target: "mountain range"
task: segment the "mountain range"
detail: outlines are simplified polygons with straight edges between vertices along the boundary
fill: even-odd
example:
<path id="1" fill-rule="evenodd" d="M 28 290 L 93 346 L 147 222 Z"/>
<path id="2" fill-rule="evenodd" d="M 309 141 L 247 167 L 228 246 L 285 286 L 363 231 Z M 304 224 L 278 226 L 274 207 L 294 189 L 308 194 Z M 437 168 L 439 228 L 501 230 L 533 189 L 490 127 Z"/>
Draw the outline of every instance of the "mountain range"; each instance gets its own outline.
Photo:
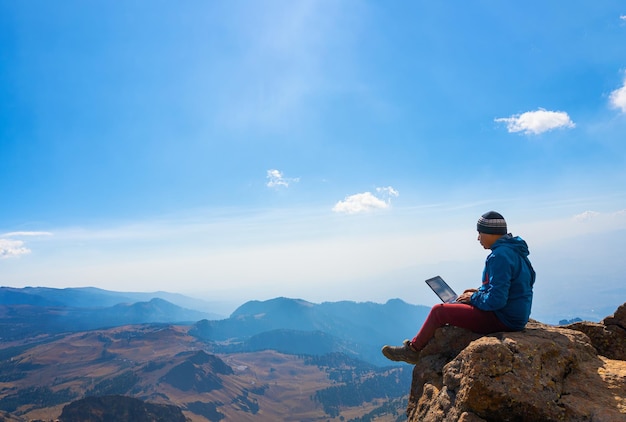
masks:
<path id="1" fill-rule="evenodd" d="M 316 304 L 302 300 L 281 297 L 265 301 L 250 301 L 240 306 L 226 319 L 210 312 L 184 308 L 161 298 L 168 297 L 182 300 L 180 295 L 114 292 L 92 288 L 66 289 L 34 288 L 30 287 L 21 289 L 2 287 L 0 291 L 0 339 L 6 342 L 66 332 L 82 331 L 134 324 L 155 323 L 192 325 L 189 332 L 203 341 L 211 343 L 214 351 L 226 353 L 253 351 L 270 349 L 291 353 L 319 354 L 341 352 L 377 365 L 384 365 L 388 363 L 379 352 L 381 345 L 389 343 L 400 343 L 404 338 L 412 337 L 427 315 L 429 308 L 408 304 L 396 298 L 383 304 L 345 301 Z"/>
<path id="2" fill-rule="evenodd" d="M 203 320 L 194 324 L 190 334 L 215 344 L 215 350 L 223 352 L 239 352 L 272 349 L 288 353 L 319 354 L 334 352 L 341 352 L 378 365 L 385 365 L 389 363 L 380 353 L 381 345 L 400 343 L 407 337 L 412 337 L 427 315 L 429 308 L 421 306 L 410 305 L 398 299 L 393 299 L 383 304 L 367 302 L 359 303 L 346 301 L 315 304 L 303 300 L 280 297 L 266 301 L 251 301 L 244 304 L 234 311 L 229 318 L 215 321 Z"/>
<path id="3" fill-rule="evenodd" d="M 202 300 L 175 293 L 163 292 L 115 292 L 92 287 L 76 288 L 66 288 L 62 289 L 43 287 L 26 287 L 22 288 L 0 287 L 0 304 L 26 304 L 40 306 L 64 306 L 78 308 L 100 308 L 109 307 L 119 304 L 130 304 L 138 302 L 146 302 L 156 298 L 165 300 L 180 307 L 190 309 L 202 311 L 209 319 L 221 319 L 224 315 L 207 311 L 211 304 Z"/>
<path id="4" fill-rule="evenodd" d="M 153 420 L 156 413 L 166 412 L 171 420 L 199 422 L 230 420 L 243 421 L 295 421 L 322 420 L 395 422 L 401 420 L 410 402 L 411 367 L 386 360 L 379 351 L 383 344 L 400 344 L 403 339 L 412 337 L 430 311 L 428 307 L 408 304 L 397 298 L 383 303 L 341 301 L 316 304 L 300 299 L 281 297 L 263 301 L 254 300 L 241 304 L 228 318 L 212 311 L 210 303 L 166 292 L 144 293 L 113 292 L 94 288 L 58 289 L 39 287 L 16 288 L 0 287 L 0 419 L 13 422 L 44 421 L 78 422 L 108 420 L 130 420 L 127 415 L 134 414 L 134 420 Z"/>
<path id="5" fill-rule="evenodd" d="M 0 290 L 0 340 L 8 341 L 31 338 L 40 335 L 77 331 L 139 323 L 190 323 L 206 318 L 213 318 L 216 314 L 183 308 L 158 297 L 144 296 L 150 300 L 145 302 L 135 301 L 129 302 L 129 295 L 94 289 L 65 289 L 31 288 L 19 289 L 3 287 Z"/>
<path id="6" fill-rule="evenodd" d="M 124 397 L 179 408 L 191 421 L 248 420 L 260 421 L 329 419 L 395 421 L 406 406 L 410 371 L 408 367 L 391 364 L 380 355 L 380 345 L 410 337 L 425 317 L 429 308 L 410 305 L 396 298 L 384 304 L 347 302 L 312 303 L 302 300 L 281 297 L 265 301 L 250 301 L 237 308 L 228 318 L 212 319 L 209 311 L 186 309 L 158 297 L 140 296 L 147 301 L 127 302 L 133 295 L 93 289 L 0 288 L 0 407 L 6 420 L 55 420 L 79 420 L 107 403 L 124 413 L 141 404 Z"/>

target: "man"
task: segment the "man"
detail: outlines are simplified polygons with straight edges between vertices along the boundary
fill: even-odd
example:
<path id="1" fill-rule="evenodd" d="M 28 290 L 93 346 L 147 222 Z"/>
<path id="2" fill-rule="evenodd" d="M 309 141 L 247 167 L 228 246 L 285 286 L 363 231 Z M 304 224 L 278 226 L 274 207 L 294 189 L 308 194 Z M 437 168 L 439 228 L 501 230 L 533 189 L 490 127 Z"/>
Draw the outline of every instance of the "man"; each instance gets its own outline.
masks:
<path id="1" fill-rule="evenodd" d="M 508 234 L 506 222 L 502 215 L 493 210 L 482 215 L 477 223 L 478 240 L 483 247 L 491 251 L 486 260 L 482 278 L 482 285 L 477 289 L 467 289 L 457 298 L 456 303 L 445 303 L 436 305 L 432 308 L 421 329 L 411 341 L 405 340 L 402 346 L 384 346 L 382 352 L 388 359 L 414 364 L 418 361 L 419 353 L 433 336 L 437 328 L 447 325 L 451 325 L 463 328 L 482 334 L 504 331 L 519 331 L 523 330 L 530 316 L 535 278 L 535 273 L 528 258 L 529 252 L 526 242 L 519 237 Z"/>

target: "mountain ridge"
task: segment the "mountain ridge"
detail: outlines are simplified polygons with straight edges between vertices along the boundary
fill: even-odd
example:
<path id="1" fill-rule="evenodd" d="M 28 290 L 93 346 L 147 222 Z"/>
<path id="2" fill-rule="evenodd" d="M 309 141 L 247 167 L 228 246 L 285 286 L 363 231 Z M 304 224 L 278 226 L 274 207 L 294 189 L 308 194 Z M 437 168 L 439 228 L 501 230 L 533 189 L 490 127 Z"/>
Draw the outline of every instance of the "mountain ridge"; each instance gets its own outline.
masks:
<path id="1" fill-rule="evenodd" d="M 224 315 L 207 311 L 211 304 L 205 301 L 180 294 L 160 291 L 152 292 L 120 292 L 91 287 L 52 288 L 48 287 L 28 287 L 18 288 L 6 286 L 0 286 L 0 304 L 28 304 L 44 306 L 64 306 L 80 308 L 109 307 L 124 303 L 146 302 L 156 298 L 163 299 L 180 307 L 203 312 L 212 319 L 222 319 Z"/>

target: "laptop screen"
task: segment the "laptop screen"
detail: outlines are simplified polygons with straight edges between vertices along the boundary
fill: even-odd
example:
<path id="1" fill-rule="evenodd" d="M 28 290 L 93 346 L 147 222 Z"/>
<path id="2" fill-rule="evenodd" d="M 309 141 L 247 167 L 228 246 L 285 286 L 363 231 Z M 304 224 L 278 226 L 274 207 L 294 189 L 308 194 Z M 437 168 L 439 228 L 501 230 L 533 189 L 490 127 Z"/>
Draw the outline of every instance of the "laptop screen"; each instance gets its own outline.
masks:
<path id="1" fill-rule="evenodd" d="M 449 303 L 455 301 L 457 297 L 457 295 L 454 291 L 440 276 L 437 276 L 426 280 L 426 282 L 431 288 L 440 298 L 444 303 Z"/>

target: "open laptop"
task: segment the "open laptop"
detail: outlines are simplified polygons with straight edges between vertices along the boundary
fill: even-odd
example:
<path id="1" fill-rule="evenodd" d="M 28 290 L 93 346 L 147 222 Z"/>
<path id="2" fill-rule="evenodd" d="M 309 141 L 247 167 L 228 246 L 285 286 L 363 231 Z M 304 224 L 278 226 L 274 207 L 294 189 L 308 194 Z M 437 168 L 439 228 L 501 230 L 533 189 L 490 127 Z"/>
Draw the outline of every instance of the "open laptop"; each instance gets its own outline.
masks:
<path id="1" fill-rule="evenodd" d="M 439 276 L 435 276 L 426 280 L 425 281 L 437 295 L 444 303 L 450 303 L 455 302 L 458 296 L 450 286 Z"/>

